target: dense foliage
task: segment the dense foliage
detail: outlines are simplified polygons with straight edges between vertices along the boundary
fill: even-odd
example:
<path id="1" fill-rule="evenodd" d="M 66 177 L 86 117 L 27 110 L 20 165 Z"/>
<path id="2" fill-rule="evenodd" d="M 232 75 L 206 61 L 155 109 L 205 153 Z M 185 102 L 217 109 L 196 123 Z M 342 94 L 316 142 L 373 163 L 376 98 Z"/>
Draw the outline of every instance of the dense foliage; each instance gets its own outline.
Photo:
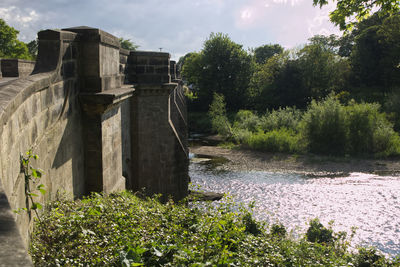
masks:
<path id="1" fill-rule="evenodd" d="M 42 217 L 42 222 L 37 223 L 33 234 L 30 252 L 35 265 L 44 266 L 393 266 L 400 261 L 389 260 L 372 249 L 362 249 L 358 252 L 349 252 L 345 233 L 336 233 L 320 224 L 317 220 L 313 220 L 306 235 L 297 239 L 293 238 L 282 225 L 265 226 L 254 220 L 250 212 L 245 208 L 236 206 L 228 201 L 216 205 L 204 204 L 181 205 L 170 202 L 161 205 L 155 198 L 143 200 L 128 192 L 104 196 L 95 194 L 88 198 L 78 201 L 61 200 L 51 203 L 48 210 Z"/>
<path id="2" fill-rule="evenodd" d="M 121 48 L 129 50 L 135 50 L 140 46 L 136 44 L 129 39 L 119 38 L 119 41 Z"/>
<path id="3" fill-rule="evenodd" d="M 374 12 L 378 10 L 383 14 L 397 14 L 400 10 L 400 5 L 398 0 L 378 0 L 374 1 L 364 0 L 341 0 L 337 2 L 336 9 L 330 13 L 330 20 L 335 24 L 339 26 L 341 30 L 351 30 L 354 25 L 357 21 L 361 21 L 367 18 Z M 313 0 L 314 6 L 318 5 L 321 7 L 328 4 L 328 0 Z"/>
<path id="4" fill-rule="evenodd" d="M 280 152 L 299 153 L 310 152 L 319 154 L 338 155 L 342 156 L 347 154 L 360 156 L 373 155 L 380 157 L 396 156 L 400 155 L 400 137 L 393 129 L 393 125 L 388 121 L 384 113 L 380 112 L 380 105 L 376 103 L 358 103 L 351 101 L 346 104 L 342 104 L 335 95 L 331 95 L 320 101 L 312 101 L 305 112 L 291 107 L 272 111 L 260 116 L 249 110 L 240 110 L 236 115 L 233 120 L 229 120 L 224 110 L 223 96 L 216 95 L 209 112 L 214 130 L 227 139 L 254 149 L 272 152 Z"/>
<path id="5" fill-rule="evenodd" d="M 29 52 L 28 46 L 24 43 L 18 40 L 17 38 L 19 31 L 8 25 L 7 25 L 3 19 L 0 19 L 0 58 L 11 58 L 28 59 L 32 59 L 33 57 Z"/>
<path id="6" fill-rule="evenodd" d="M 212 33 L 209 38 L 204 42 L 204 46 L 202 51 L 198 53 L 192 53 L 184 59 L 183 74 L 189 83 L 194 85 L 194 89 L 198 98 L 193 104 L 198 110 L 207 111 L 213 97 L 213 93 L 224 94 L 226 101 L 226 105 L 229 110 L 246 105 L 247 90 L 250 78 L 252 74 L 253 64 L 251 56 L 243 49 L 241 45 L 235 43 L 226 35 L 219 33 L 216 34 Z"/>
<path id="7" fill-rule="evenodd" d="M 183 69 L 184 78 L 193 92 L 194 97 L 189 107 L 190 111 L 206 111 L 210 105 L 214 93 L 222 94 L 225 98 L 228 112 L 236 112 L 242 109 L 254 110 L 258 112 L 290 106 L 304 109 L 314 100 L 321 100 L 333 92 L 342 95 L 345 100 L 354 99 L 359 102 L 378 102 L 388 111 L 396 113 L 393 119 L 398 121 L 395 126 L 400 127 L 400 121 L 396 107 L 392 102 L 392 95 L 400 95 L 400 46 L 400 14 L 395 14 L 388 16 L 378 12 L 369 18 L 355 25 L 354 30 L 350 33 L 341 37 L 333 35 L 327 36 L 317 35 L 309 39 L 309 42 L 300 48 L 285 50 L 278 44 L 263 45 L 249 51 L 245 51 L 242 46 L 233 42 L 228 36 L 221 34 L 213 34 L 205 41 L 203 49 L 199 52 L 189 53 L 179 61 Z"/>

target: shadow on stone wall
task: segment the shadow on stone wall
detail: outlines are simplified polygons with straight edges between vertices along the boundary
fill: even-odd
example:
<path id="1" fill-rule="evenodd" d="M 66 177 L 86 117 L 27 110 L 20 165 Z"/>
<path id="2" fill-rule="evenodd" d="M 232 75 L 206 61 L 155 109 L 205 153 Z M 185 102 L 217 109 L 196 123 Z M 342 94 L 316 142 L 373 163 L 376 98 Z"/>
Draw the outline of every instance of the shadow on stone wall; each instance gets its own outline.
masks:
<path id="1" fill-rule="evenodd" d="M 32 149 L 40 158 L 34 165 L 45 171 L 41 181 L 48 193 L 36 200 L 43 203 L 55 198 L 58 193 L 65 193 L 73 199 L 94 191 L 107 193 L 126 189 L 136 191 L 144 189 L 148 195 L 161 194 L 164 201 L 171 196 L 178 201 L 188 194 L 188 167 L 186 109 L 181 83 L 176 77 L 175 64 L 168 53 L 120 50 L 118 38 L 101 30 L 87 27 L 76 27 L 62 30 L 46 30 L 38 33 L 39 44 L 37 61 L 31 75 L 0 85 L 0 170 L 0 241 L 4 248 L 0 250 L 0 264 L 8 257 L 7 251 L 25 251 L 21 244 L 27 244 L 32 226 L 32 219 L 24 213 L 14 215 L 11 211 L 26 207 L 25 186 L 19 163 L 20 154 Z M 30 258 L 23 253 L 21 260 Z M 19 238 L 16 229 L 21 233 Z"/>

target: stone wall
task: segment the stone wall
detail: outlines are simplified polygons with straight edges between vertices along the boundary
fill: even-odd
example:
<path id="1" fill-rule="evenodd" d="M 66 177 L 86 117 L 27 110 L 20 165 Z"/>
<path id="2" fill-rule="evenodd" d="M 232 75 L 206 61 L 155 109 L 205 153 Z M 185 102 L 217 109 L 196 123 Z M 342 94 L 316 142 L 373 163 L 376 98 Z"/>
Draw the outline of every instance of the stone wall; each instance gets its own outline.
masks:
<path id="1" fill-rule="evenodd" d="M 32 166 L 42 168 L 44 174 L 41 180 L 47 191 L 46 196 L 40 196 L 37 201 L 44 203 L 55 198 L 59 194 L 65 194 L 72 198 L 78 198 L 91 192 L 111 192 L 126 189 L 137 191 L 144 188 L 147 194 L 162 194 L 165 201 L 170 196 L 179 200 L 188 194 L 188 160 L 185 104 L 180 80 L 171 81 L 169 53 L 137 52 L 120 49 L 117 38 L 101 30 L 87 27 L 78 27 L 61 30 L 46 30 L 38 34 L 39 44 L 37 61 L 32 75 L 14 80 L 0 87 L 0 201 L 0 225 L 8 225 L 5 231 L 0 226 L 0 241 L 3 233 L 18 229 L 21 235 L 21 244 L 27 244 L 34 214 L 22 213 L 13 216 L 11 210 L 28 207 L 25 192 L 25 181 L 20 169 L 20 155 L 30 149 L 40 157 Z M 0 249 L 0 262 L 13 256 L 5 253 L 12 250 L 13 242 Z M 14 217 L 14 224 L 4 224 Z"/>
<path id="2" fill-rule="evenodd" d="M 128 58 L 128 81 L 137 83 L 131 106 L 131 131 L 132 137 L 131 149 L 132 153 L 131 166 L 131 176 L 128 183 L 134 191 L 144 190 L 148 195 L 157 194 L 162 194 L 162 201 L 170 197 L 181 199 L 188 194 L 187 145 L 184 140 L 182 147 L 180 137 L 174 124 L 171 109 L 172 105 L 171 98 L 180 88 L 177 83 L 171 83 L 169 53 L 154 52 L 132 51 Z"/>
<path id="3" fill-rule="evenodd" d="M 76 34 L 57 31 L 44 31 L 39 33 L 39 52 L 38 59 L 42 65 L 47 61 L 46 73 L 41 71 L 39 63 L 34 70 L 35 74 L 27 77 L 18 79 L 0 88 L 0 179 L 11 210 L 15 210 L 27 207 L 25 191 L 25 181 L 20 169 L 20 155 L 31 149 L 34 153 L 39 155 L 39 159 L 33 163 L 33 167 L 40 167 L 43 171 L 44 175 L 40 182 L 45 184 L 46 196 L 41 196 L 36 200 L 43 203 L 61 193 L 67 192 L 71 195 L 80 196 L 84 193 L 83 174 L 83 160 L 81 132 L 81 113 L 77 98 L 79 91 L 77 86 L 76 63 L 76 55 L 68 53 L 75 39 Z M 15 215 L 15 222 L 20 232 L 24 244 L 27 244 L 33 215 L 24 212 Z M 0 255 L 0 259 L 8 257 L 6 255 Z M 48 51 L 46 47 L 53 47 Z"/>
<path id="4" fill-rule="evenodd" d="M 3 77 L 24 77 L 30 75 L 34 69 L 35 61 L 24 60 L 18 59 L 2 59 L 1 62 L 1 72 Z"/>

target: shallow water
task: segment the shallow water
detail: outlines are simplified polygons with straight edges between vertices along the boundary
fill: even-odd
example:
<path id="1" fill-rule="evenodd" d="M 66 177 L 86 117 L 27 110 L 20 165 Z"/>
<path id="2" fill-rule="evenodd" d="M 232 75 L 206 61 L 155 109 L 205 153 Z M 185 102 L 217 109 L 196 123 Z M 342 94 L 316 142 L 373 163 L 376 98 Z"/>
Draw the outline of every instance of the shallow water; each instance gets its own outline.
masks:
<path id="1" fill-rule="evenodd" d="M 326 226 L 330 220 L 334 221 L 333 227 L 335 231 L 345 231 L 350 233 L 353 226 L 358 228 L 352 244 L 373 245 L 386 254 L 400 255 L 400 177 L 396 176 L 359 173 L 353 173 L 317 178 L 295 173 L 276 173 L 260 171 L 247 172 L 243 171 L 227 171 L 217 167 L 225 162 L 219 158 L 217 162 L 204 158 L 191 157 L 190 174 L 193 184 L 201 186 L 202 190 L 225 193 L 230 193 L 237 201 L 247 203 L 255 202 L 254 214 L 257 219 L 273 223 L 280 222 L 290 229 L 294 229 L 297 232 L 305 232 L 309 220 L 316 217 Z"/>

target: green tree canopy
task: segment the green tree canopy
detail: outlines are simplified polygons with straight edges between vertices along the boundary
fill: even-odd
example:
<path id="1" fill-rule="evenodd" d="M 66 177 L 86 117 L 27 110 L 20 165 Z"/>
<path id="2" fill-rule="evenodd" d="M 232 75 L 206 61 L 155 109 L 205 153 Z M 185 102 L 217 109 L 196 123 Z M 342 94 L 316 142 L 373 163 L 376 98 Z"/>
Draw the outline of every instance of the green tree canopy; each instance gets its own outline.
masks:
<path id="1" fill-rule="evenodd" d="M 257 69 L 252 76 L 249 90 L 251 97 L 250 99 L 253 106 L 258 110 L 262 112 L 266 109 L 275 109 L 280 107 L 293 106 L 300 108 L 305 108 L 312 99 L 322 99 L 333 91 L 338 93 L 347 89 L 348 78 L 350 70 L 349 60 L 338 55 L 338 38 L 335 36 L 314 36 L 309 43 L 299 50 L 287 51 L 273 56 L 267 60 L 265 64 L 259 65 Z"/>
<path id="2" fill-rule="evenodd" d="M 182 71 L 183 66 L 185 63 L 186 59 L 190 57 L 193 53 L 194 52 L 190 52 L 184 55 L 185 56 L 180 57 L 177 63 L 177 69 L 180 71 Z"/>
<path id="3" fill-rule="evenodd" d="M 129 50 L 135 50 L 140 46 L 138 45 L 137 45 L 129 39 L 119 38 L 119 40 L 121 48 Z"/>
<path id="4" fill-rule="evenodd" d="M 373 12 L 378 11 L 383 15 L 392 15 L 398 13 L 400 10 L 400 0 L 338 0 L 337 2 L 336 9 L 330 13 L 330 19 L 334 24 L 339 26 L 341 30 L 351 30 L 356 23 L 365 19 L 369 17 Z M 321 7 L 328 4 L 328 0 L 313 0 L 314 6 L 319 6 Z"/>
<path id="5" fill-rule="evenodd" d="M 252 73 L 253 65 L 251 57 L 242 47 L 242 45 L 237 44 L 230 39 L 227 35 L 220 33 L 212 33 L 209 38 L 205 41 L 202 52 L 194 53 L 187 58 L 183 67 L 183 75 L 189 83 L 193 84 L 197 89 L 199 109 L 207 110 L 212 100 L 214 92 L 225 96 L 226 104 L 228 110 L 236 110 L 245 106 L 246 102 L 248 84 Z"/>
<path id="6" fill-rule="evenodd" d="M 375 93 L 379 92 L 383 95 L 395 88 L 399 88 L 400 80 L 400 33 L 400 15 L 396 15 L 383 17 L 376 14 L 368 19 L 358 24 L 354 31 L 354 44 L 350 58 L 352 66 L 353 86 L 358 87 L 364 91 L 362 95 L 371 95 L 371 92 L 366 92 L 371 90 Z"/>
<path id="7" fill-rule="evenodd" d="M 19 31 L 8 25 L 7 25 L 3 19 L 0 19 L 0 58 L 10 58 L 29 59 L 33 59 L 29 53 L 28 48 L 26 44 L 18 40 L 17 38 Z"/>
<path id="8" fill-rule="evenodd" d="M 265 45 L 255 48 L 254 53 L 255 61 L 260 64 L 262 64 L 264 63 L 270 58 L 276 54 L 282 53 L 283 52 L 283 48 L 281 45 L 277 44 L 268 44 L 266 45 Z"/>
<path id="9" fill-rule="evenodd" d="M 36 59 L 38 51 L 38 42 L 35 38 L 35 40 L 33 40 L 28 43 L 27 44 L 28 49 L 29 53 L 33 59 Z"/>

